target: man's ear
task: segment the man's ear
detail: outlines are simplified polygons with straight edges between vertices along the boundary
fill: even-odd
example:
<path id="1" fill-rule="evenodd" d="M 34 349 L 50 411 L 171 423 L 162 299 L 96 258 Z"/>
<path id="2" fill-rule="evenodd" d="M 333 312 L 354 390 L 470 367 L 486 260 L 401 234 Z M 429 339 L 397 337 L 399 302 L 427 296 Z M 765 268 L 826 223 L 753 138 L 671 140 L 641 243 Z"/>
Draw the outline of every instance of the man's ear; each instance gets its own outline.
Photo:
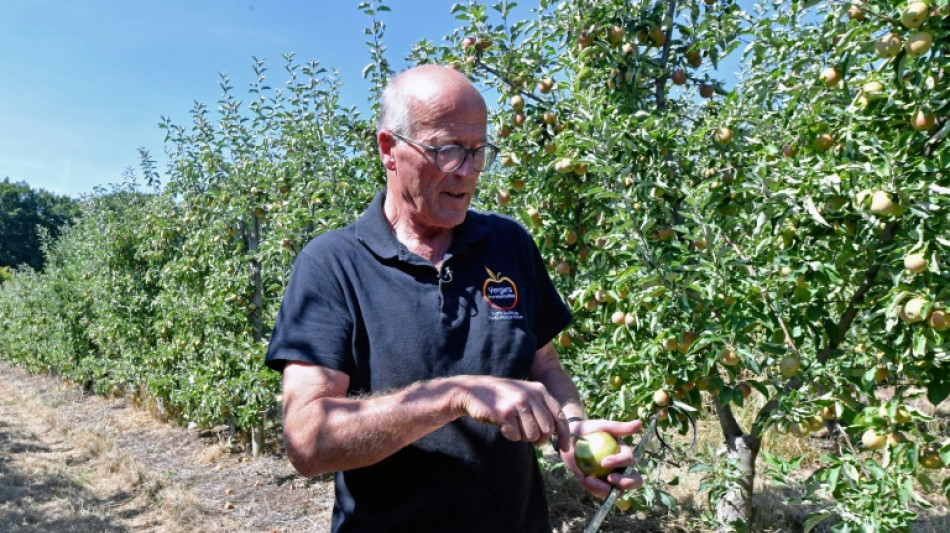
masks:
<path id="1" fill-rule="evenodd" d="M 393 150 L 396 144 L 396 139 L 388 130 L 380 130 L 377 135 L 378 152 L 383 166 L 389 171 L 395 171 L 396 167 L 395 157 L 393 153 Z"/>

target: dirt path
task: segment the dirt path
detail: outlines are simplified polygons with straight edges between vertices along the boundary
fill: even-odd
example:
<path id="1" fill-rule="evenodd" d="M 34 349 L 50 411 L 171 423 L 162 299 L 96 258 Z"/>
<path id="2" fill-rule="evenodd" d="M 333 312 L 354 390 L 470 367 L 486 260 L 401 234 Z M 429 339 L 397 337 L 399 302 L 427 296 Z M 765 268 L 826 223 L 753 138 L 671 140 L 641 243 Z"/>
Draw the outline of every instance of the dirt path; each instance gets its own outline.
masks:
<path id="1" fill-rule="evenodd" d="M 328 531 L 333 487 L 327 479 L 306 480 L 296 475 L 283 457 L 270 456 L 259 459 L 228 453 L 225 444 L 212 437 L 162 423 L 121 399 L 105 399 L 86 395 L 78 388 L 47 377 L 31 375 L 0 362 L 0 531 L 13 533 L 28 532 L 223 532 L 277 532 Z"/>

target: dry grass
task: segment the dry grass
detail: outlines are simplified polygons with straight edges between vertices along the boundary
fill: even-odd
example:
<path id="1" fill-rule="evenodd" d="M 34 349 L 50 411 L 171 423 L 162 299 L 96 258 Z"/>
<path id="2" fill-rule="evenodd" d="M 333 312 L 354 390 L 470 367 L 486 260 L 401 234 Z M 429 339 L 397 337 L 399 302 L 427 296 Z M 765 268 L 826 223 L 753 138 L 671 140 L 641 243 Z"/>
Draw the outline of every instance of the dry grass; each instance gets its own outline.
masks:
<path id="1" fill-rule="evenodd" d="M 77 392 L 71 389 L 65 394 L 38 394 L 33 396 L 9 387 L 0 390 L 0 481 L 0 532 L 23 532 L 55 531 L 65 533 L 148 531 L 157 532 L 203 531 L 207 511 L 193 494 L 176 484 L 168 484 L 115 444 L 115 428 L 77 423 L 76 411 L 64 407 L 75 401 Z M 34 416 L 22 416 L 25 411 Z"/>
<path id="2" fill-rule="evenodd" d="M 211 444 L 199 450 L 196 456 L 197 461 L 203 464 L 213 465 L 218 463 L 229 454 L 228 447 L 222 443 L 214 443 L 216 444 Z"/>
<path id="3" fill-rule="evenodd" d="M 240 440 L 232 439 L 227 427 L 192 431 L 161 422 L 152 413 L 162 415 L 159 405 L 126 397 L 101 398 L 85 394 L 82 389 L 46 376 L 35 376 L 0 362 L 0 531 L 16 533 L 55 531 L 59 533 L 205 532 L 209 533 L 262 532 L 298 533 L 329 530 L 329 519 L 333 501 L 331 482 L 327 476 L 310 480 L 299 478 L 281 455 L 268 455 L 250 461 Z"/>

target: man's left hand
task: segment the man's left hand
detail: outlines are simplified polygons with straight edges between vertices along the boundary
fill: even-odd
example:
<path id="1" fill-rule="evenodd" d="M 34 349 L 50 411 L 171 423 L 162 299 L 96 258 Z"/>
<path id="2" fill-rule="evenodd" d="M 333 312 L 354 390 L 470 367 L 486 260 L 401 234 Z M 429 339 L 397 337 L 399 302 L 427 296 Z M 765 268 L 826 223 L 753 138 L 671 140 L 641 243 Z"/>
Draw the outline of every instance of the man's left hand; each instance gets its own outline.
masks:
<path id="1" fill-rule="evenodd" d="M 596 431 L 604 431 L 614 436 L 618 441 L 620 448 L 617 453 L 606 457 L 602 460 L 601 465 L 606 468 L 622 470 L 634 462 L 633 450 L 619 438 L 631 435 L 642 429 L 642 423 L 638 420 L 627 422 L 622 422 L 606 420 L 584 420 L 570 424 L 571 434 L 579 436 Z M 635 471 L 626 477 L 618 472 L 611 472 L 605 480 L 585 475 L 577 465 L 574 455 L 575 447 L 575 440 L 572 436 L 562 440 L 560 452 L 562 460 L 589 492 L 602 499 L 606 498 L 612 485 L 623 491 L 639 489 L 642 485 L 642 479 L 639 473 Z M 566 450 L 563 441 L 567 441 Z"/>

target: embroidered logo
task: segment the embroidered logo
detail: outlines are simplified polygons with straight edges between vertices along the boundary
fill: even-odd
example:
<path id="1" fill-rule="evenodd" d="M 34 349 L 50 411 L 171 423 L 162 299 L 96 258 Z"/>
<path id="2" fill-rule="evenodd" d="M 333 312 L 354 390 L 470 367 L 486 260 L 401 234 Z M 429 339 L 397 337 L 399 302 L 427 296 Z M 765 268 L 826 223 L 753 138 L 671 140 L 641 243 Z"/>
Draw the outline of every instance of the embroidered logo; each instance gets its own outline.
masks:
<path id="1" fill-rule="evenodd" d="M 500 272 L 496 274 L 486 267 L 489 278 L 485 280 L 482 289 L 483 296 L 490 306 L 496 310 L 490 313 L 491 320 L 515 320 L 523 318 L 520 312 L 512 311 L 517 305 L 518 301 L 518 291 L 516 283 L 508 277 L 502 277 Z"/>
<path id="2" fill-rule="evenodd" d="M 489 277 L 484 283 L 482 290 L 483 296 L 493 308 L 505 311 L 513 309 L 517 304 L 518 296 L 517 287 L 513 280 L 507 277 L 500 277 L 500 273 L 496 274 L 486 267 Z"/>

